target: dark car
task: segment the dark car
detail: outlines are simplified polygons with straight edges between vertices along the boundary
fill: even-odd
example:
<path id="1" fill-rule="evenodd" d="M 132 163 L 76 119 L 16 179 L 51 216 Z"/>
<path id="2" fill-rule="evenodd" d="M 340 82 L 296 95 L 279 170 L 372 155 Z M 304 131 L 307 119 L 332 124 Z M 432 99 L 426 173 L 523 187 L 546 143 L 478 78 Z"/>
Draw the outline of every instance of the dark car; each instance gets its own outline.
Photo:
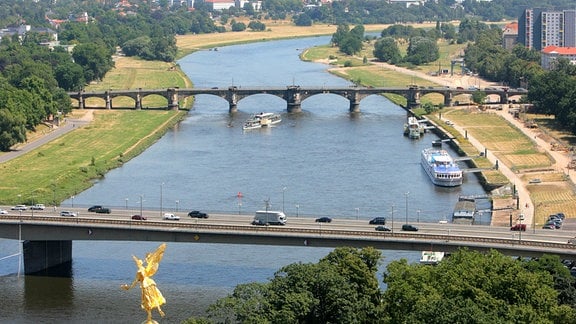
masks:
<path id="1" fill-rule="evenodd" d="M 93 212 L 104 214 L 109 214 L 111 213 L 111 209 L 102 207 L 102 208 L 96 210 Z"/>
<path id="2" fill-rule="evenodd" d="M 418 228 L 417 227 L 410 224 L 406 224 L 402 225 L 402 230 L 405 231 L 418 231 Z"/>
<path id="3" fill-rule="evenodd" d="M 188 216 L 194 218 L 208 218 L 208 214 L 206 213 L 195 210 L 188 213 Z"/>
<path id="4" fill-rule="evenodd" d="M 556 229 L 556 226 L 553 224 L 546 224 L 541 228 L 544 229 L 552 229 L 552 230 Z"/>
<path id="5" fill-rule="evenodd" d="M 374 230 L 379 231 L 384 231 L 388 232 L 392 230 L 390 228 L 386 226 L 381 225 L 374 228 L 376 229 Z"/>
<path id="6" fill-rule="evenodd" d="M 369 224 L 374 225 L 385 225 L 386 223 L 386 218 L 384 217 L 376 217 L 369 221 Z"/>
<path id="7" fill-rule="evenodd" d="M 133 220 L 146 220 L 146 218 L 144 216 L 140 215 L 134 215 L 130 218 Z"/>
<path id="8" fill-rule="evenodd" d="M 526 224 L 517 224 L 513 225 L 510 229 L 512 231 L 526 231 Z"/>
<path id="9" fill-rule="evenodd" d="M 88 207 L 88 212 L 97 212 L 97 210 L 99 210 L 103 208 L 103 206 L 98 205 L 94 205 L 96 206 L 93 206 L 89 208 Z"/>
<path id="10" fill-rule="evenodd" d="M 320 217 L 315 220 L 315 222 L 325 223 L 329 223 L 333 220 L 329 217 Z"/>

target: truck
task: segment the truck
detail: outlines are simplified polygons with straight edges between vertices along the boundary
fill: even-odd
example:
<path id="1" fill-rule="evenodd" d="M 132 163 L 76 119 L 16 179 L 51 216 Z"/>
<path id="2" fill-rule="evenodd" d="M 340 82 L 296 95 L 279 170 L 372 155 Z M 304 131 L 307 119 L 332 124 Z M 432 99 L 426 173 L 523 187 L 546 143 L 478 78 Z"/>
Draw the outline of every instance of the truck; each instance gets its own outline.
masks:
<path id="1" fill-rule="evenodd" d="M 286 217 L 284 213 L 280 211 L 256 211 L 254 219 L 252 223 L 254 225 L 286 225 Z"/>

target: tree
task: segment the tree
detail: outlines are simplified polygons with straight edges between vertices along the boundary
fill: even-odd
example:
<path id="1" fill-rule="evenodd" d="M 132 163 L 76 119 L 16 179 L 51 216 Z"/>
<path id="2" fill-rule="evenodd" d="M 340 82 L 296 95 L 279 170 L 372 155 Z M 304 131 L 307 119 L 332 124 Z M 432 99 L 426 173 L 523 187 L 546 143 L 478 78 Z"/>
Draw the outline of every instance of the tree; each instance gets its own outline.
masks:
<path id="1" fill-rule="evenodd" d="M 249 25 L 248 23 L 248 28 L 254 31 L 262 31 L 266 30 L 266 25 L 263 23 L 259 21 L 250 21 Z"/>
<path id="2" fill-rule="evenodd" d="M 9 110 L 0 108 L 0 151 L 8 152 L 12 146 L 18 143 L 26 142 L 26 137 L 25 118 L 20 114 L 14 114 Z"/>
<path id="3" fill-rule="evenodd" d="M 400 51 L 394 38 L 390 37 L 384 37 L 377 40 L 374 45 L 374 49 L 373 53 L 375 57 L 379 60 L 384 62 L 388 62 L 392 64 L 396 64 L 400 63 L 402 59 Z"/>
<path id="4" fill-rule="evenodd" d="M 575 310 L 567 305 L 559 305 L 557 301 L 558 292 L 553 289 L 552 276 L 545 271 L 529 271 L 523 267 L 523 261 L 505 256 L 494 250 L 484 254 L 461 249 L 434 267 L 407 264 L 406 260 L 394 261 L 388 266 L 384 278 L 387 288 L 384 294 L 386 321 L 396 323 L 506 323 L 514 322 L 527 323 L 574 323 Z"/>
<path id="5" fill-rule="evenodd" d="M 76 63 L 83 67 L 86 81 L 99 80 L 103 78 L 107 71 L 109 71 L 114 65 L 109 51 L 104 46 L 93 43 L 79 44 L 75 47 L 72 55 Z"/>
<path id="6" fill-rule="evenodd" d="M 418 37 L 411 37 L 405 60 L 414 64 L 418 65 L 435 61 L 439 58 L 439 50 L 437 45 L 435 41 L 429 38 L 422 37 L 416 36 Z"/>
<path id="7" fill-rule="evenodd" d="M 294 16 L 294 22 L 296 25 L 297 26 L 312 26 L 312 19 L 308 13 L 306 12 L 304 12 L 300 14 Z"/>

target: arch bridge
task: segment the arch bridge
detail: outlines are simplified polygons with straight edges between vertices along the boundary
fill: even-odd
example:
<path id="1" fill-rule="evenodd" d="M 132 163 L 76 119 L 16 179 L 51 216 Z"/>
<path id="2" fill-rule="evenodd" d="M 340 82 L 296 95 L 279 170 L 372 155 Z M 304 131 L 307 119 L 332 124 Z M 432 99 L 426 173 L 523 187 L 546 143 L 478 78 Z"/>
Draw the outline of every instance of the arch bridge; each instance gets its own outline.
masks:
<path id="1" fill-rule="evenodd" d="M 70 98 L 77 100 L 79 109 L 87 108 L 85 99 L 94 98 L 101 98 L 106 102 L 105 109 L 113 109 L 112 100 L 117 97 L 128 97 L 134 99 L 134 109 L 142 109 L 142 99 L 148 96 L 157 95 L 164 97 L 168 103 L 166 109 L 178 110 L 180 100 L 197 95 L 212 95 L 220 97 L 227 101 L 229 105 L 229 112 L 233 113 L 237 111 L 238 102 L 244 98 L 254 95 L 263 94 L 268 94 L 276 96 L 286 101 L 287 105 L 287 112 L 292 113 L 301 112 L 302 101 L 313 96 L 323 94 L 333 94 L 341 96 L 349 100 L 349 112 L 360 112 L 360 101 L 369 95 L 394 94 L 401 95 L 407 99 L 407 108 L 411 109 L 419 106 L 421 97 L 426 94 L 435 93 L 441 94 L 444 98 L 444 106 L 452 106 L 454 97 L 461 94 L 471 94 L 479 90 L 473 89 L 462 89 L 442 87 L 419 87 L 415 85 L 404 87 L 303 87 L 296 85 L 291 85 L 284 87 L 252 87 L 244 88 L 233 86 L 226 88 L 180 88 L 176 87 L 164 89 L 148 89 L 95 91 L 91 92 L 82 91 L 78 92 L 68 92 Z M 510 96 L 526 94 L 528 92 L 505 88 L 482 90 L 488 95 L 497 95 L 501 104 L 507 104 Z"/>

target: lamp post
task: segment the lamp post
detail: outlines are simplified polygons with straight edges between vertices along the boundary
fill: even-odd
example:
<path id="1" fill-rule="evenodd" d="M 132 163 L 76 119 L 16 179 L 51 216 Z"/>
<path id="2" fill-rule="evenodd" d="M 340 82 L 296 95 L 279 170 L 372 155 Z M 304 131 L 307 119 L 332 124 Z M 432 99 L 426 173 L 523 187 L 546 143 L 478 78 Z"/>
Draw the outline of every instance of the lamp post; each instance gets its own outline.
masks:
<path id="1" fill-rule="evenodd" d="M 356 220 L 359 220 L 359 209 L 361 208 L 355 208 L 356 214 Z"/>
<path id="2" fill-rule="evenodd" d="M 72 208 L 74 208 L 74 200 L 75 196 L 73 195 L 72 194 L 71 199 Z"/>
<path id="3" fill-rule="evenodd" d="M 408 224 L 408 200 L 409 192 L 406 192 L 405 195 L 405 212 L 406 222 L 404 223 Z"/>
<path id="4" fill-rule="evenodd" d="M 417 223 L 419 223 L 420 219 L 420 212 L 421 212 L 419 208 L 417 211 Z"/>
<path id="5" fill-rule="evenodd" d="M 140 197 L 140 216 L 143 217 L 143 207 L 142 209 L 143 204 L 142 206 L 143 200 L 143 195 L 138 196 Z"/>
<path id="6" fill-rule="evenodd" d="M 125 198 L 125 210 L 127 213 L 128 203 L 129 198 Z"/>
<path id="7" fill-rule="evenodd" d="M 285 192 L 287 188 L 288 187 L 283 187 L 282 190 L 282 212 L 286 211 L 285 210 Z"/>
<path id="8" fill-rule="evenodd" d="M 391 229 L 392 234 L 394 231 L 394 204 L 392 204 L 391 209 L 391 219 L 392 219 L 390 227 Z"/>
<path id="9" fill-rule="evenodd" d="M 160 216 L 162 216 L 163 210 L 163 190 L 164 182 L 162 182 L 160 186 Z"/>
<path id="10" fill-rule="evenodd" d="M 300 208 L 299 204 L 297 204 L 295 205 L 297 212 L 297 217 L 299 217 L 299 206 Z"/>
<path id="11" fill-rule="evenodd" d="M 175 201 L 176 205 L 176 212 L 179 212 L 179 200 L 177 200 Z"/>

